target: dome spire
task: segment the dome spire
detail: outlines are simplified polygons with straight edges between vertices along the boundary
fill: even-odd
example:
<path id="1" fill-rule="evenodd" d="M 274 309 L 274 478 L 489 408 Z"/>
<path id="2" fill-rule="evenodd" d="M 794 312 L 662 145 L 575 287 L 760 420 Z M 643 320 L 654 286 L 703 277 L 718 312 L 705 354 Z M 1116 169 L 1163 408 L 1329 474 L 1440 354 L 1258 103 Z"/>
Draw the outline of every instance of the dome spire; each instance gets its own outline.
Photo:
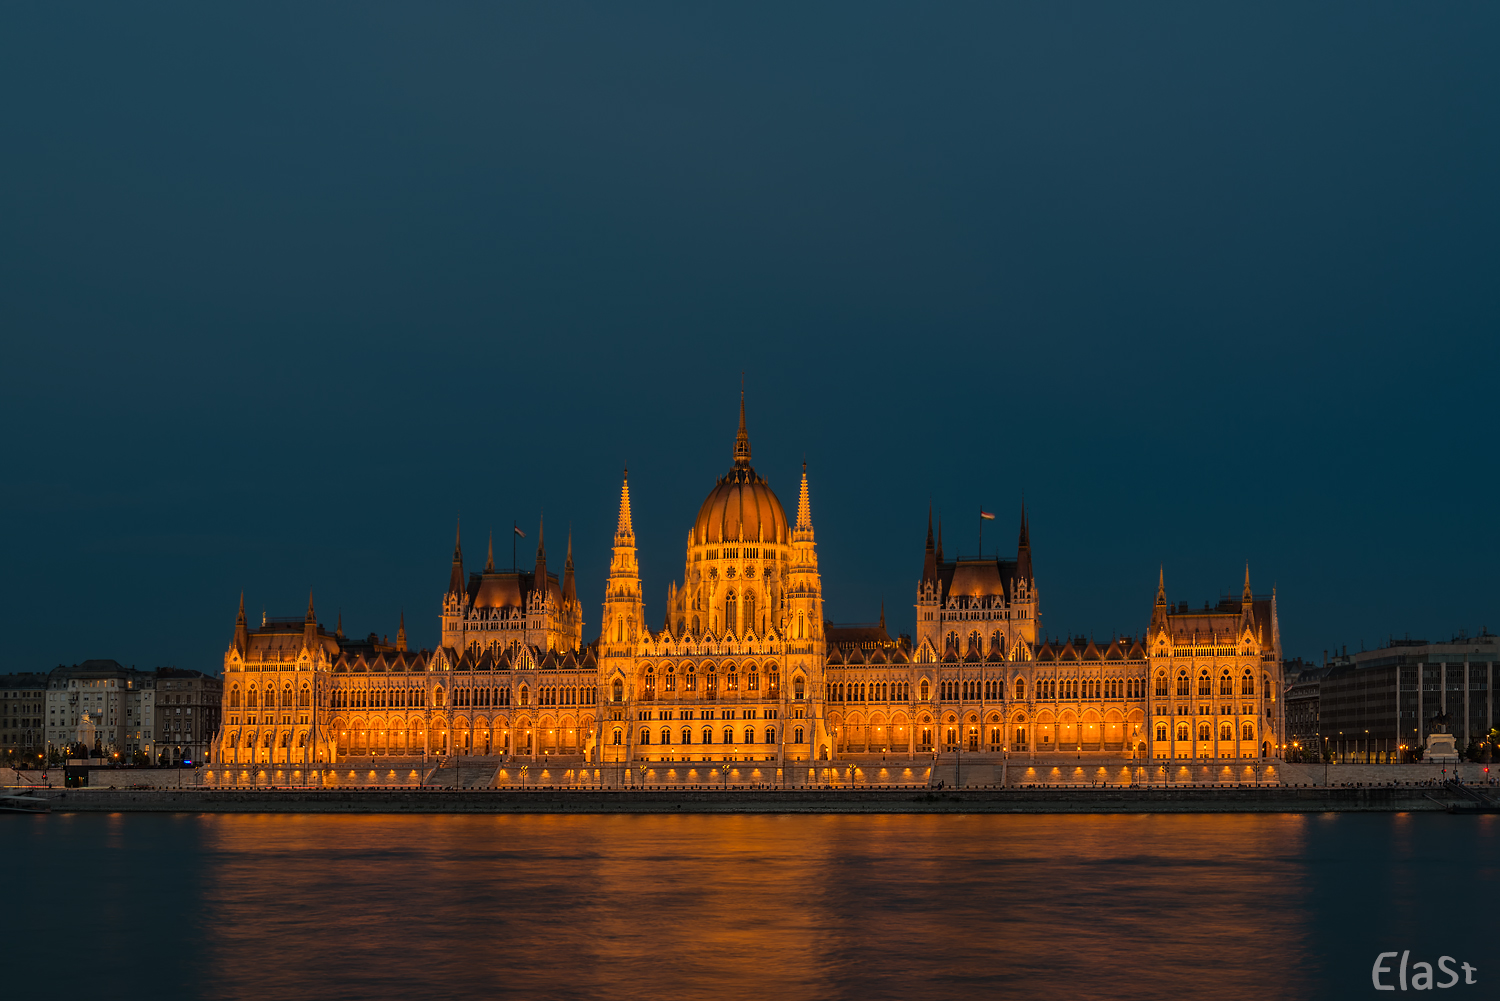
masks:
<path id="1" fill-rule="evenodd" d="M 746 426 L 745 407 L 745 396 L 742 377 L 742 386 L 739 417 L 739 424 L 734 453 L 734 463 L 736 467 L 749 466 L 751 459 L 751 449 Z"/>
<path id="2" fill-rule="evenodd" d="M 811 541 L 813 537 L 813 527 L 810 514 L 810 501 L 806 465 L 804 461 L 800 486 L 798 510 L 793 537 L 795 541 L 805 539 Z"/>
<path id="3" fill-rule="evenodd" d="M 623 472 L 616 535 L 617 539 L 626 538 L 633 538 L 632 514 L 628 486 L 628 467 Z"/>

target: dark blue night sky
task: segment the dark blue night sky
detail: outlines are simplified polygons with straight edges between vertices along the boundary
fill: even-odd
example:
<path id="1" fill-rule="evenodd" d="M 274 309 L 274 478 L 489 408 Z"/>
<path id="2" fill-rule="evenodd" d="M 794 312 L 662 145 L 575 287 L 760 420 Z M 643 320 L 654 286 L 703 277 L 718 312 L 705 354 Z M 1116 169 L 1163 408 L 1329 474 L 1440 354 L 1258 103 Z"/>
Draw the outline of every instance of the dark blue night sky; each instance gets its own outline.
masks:
<path id="1" fill-rule="evenodd" d="M 1197 603 L 1237 589 L 1247 559 L 1257 592 L 1277 588 L 1288 654 L 1500 626 L 1495 567 L 1500 171 L 1500 10 L 1491 4 L 1153 5 L 757 5 L 752 13 L 698 5 L 12 5 L 0 13 L 0 329 L 3 333 L 4 670 L 38 670 L 91 657 L 218 671 L 242 588 L 252 614 L 301 614 L 311 586 L 324 622 L 393 634 L 403 607 L 415 645 L 433 644 L 458 513 L 470 569 L 482 563 L 487 529 L 506 563 L 512 519 L 527 529 L 526 563 L 545 509 L 550 565 L 558 568 L 570 524 L 591 637 L 595 634 L 622 467 L 629 465 L 651 625 L 657 626 L 699 502 L 730 464 L 742 370 L 756 467 L 791 507 L 806 457 L 829 615 L 909 629 L 930 501 L 943 515 L 948 553 L 976 548 L 980 506 L 998 513 L 983 542 L 1012 552 L 1024 492 L 1048 634 L 1142 631 L 1162 563 L 1171 599 Z"/>

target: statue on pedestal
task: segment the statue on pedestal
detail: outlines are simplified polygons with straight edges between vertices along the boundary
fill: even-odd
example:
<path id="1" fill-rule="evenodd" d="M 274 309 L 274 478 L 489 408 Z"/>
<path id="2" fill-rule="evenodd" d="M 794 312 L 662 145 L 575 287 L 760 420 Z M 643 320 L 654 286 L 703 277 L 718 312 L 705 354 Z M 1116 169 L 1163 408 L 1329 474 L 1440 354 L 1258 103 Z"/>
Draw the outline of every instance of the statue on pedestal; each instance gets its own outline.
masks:
<path id="1" fill-rule="evenodd" d="M 1427 740 L 1424 761 L 1439 763 L 1457 763 L 1458 757 L 1455 738 L 1448 730 L 1452 715 L 1440 710 L 1430 718 L 1430 730 Z"/>

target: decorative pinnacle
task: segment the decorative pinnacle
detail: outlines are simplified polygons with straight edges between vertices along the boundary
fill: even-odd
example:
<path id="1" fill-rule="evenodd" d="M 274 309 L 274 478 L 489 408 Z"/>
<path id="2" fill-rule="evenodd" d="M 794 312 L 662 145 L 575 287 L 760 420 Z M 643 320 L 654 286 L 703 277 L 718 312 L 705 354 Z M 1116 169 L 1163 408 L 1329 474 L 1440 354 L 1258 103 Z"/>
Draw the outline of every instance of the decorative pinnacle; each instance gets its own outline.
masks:
<path id="1" fill-rule="evenodd" d="M 797 517 L 794 528 L 794 536 L 798 538 L 803 537 L 804 533 L 806 538 L 811 539 L 813 531 L 810 513 L 810 502 L 808 482 L 805 462 L 804 461 L 800 489 Z"/>

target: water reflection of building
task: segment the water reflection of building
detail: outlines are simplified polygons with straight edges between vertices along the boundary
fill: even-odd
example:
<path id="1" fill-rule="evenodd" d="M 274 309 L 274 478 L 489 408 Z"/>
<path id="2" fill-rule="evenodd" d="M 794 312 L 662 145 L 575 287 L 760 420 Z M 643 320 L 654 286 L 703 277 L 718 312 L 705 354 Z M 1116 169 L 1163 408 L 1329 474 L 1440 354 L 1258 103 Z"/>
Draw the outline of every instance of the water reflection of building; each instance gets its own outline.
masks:
<path id="1" fill-rule="evenodd" d="M 549 571 L 543 536 L 531 571 L 495 569 L 492 542 L 483 572 L 465 575 L 458 541 L 440 611 L 442 642 L 435 651 L 408 651 L 403 624 L 395 642 L 349 639 L 318 624 L 310 599 L 306 616 L 248 627 L 242 609 L 225 665 L 225 721 L 218 756 L 225 764 L 292 764 L 454 754 L 649 768 L 729 761 L 776 769 L 871 755 L 940 758 L 945 755 L 1223 760 L 1281 755 L 1281 660 L 1275 598 L 1251 593 L 1247 568 L 1242 594 L 1199 609 L 1168 603 L 1163 578 L 1144 637 L 1048 639 L 1042 633 L 1027 516 L 1021 513 L 1015 556 L 947 560 L 930 515 L 913 634 L 892 637 L 884 624 L 841 627 L 825 621 L 807 469 L 803 467 L 794 519 L 753 465 L 742 400 L 732 466 L 709 491 L 688 534 L 682 577 L 669 585 L 659 628 L 648 626 L 627 479 L 622 484 L 598 639 L 585 645 L 570 546 L 561 579 Z"/>

